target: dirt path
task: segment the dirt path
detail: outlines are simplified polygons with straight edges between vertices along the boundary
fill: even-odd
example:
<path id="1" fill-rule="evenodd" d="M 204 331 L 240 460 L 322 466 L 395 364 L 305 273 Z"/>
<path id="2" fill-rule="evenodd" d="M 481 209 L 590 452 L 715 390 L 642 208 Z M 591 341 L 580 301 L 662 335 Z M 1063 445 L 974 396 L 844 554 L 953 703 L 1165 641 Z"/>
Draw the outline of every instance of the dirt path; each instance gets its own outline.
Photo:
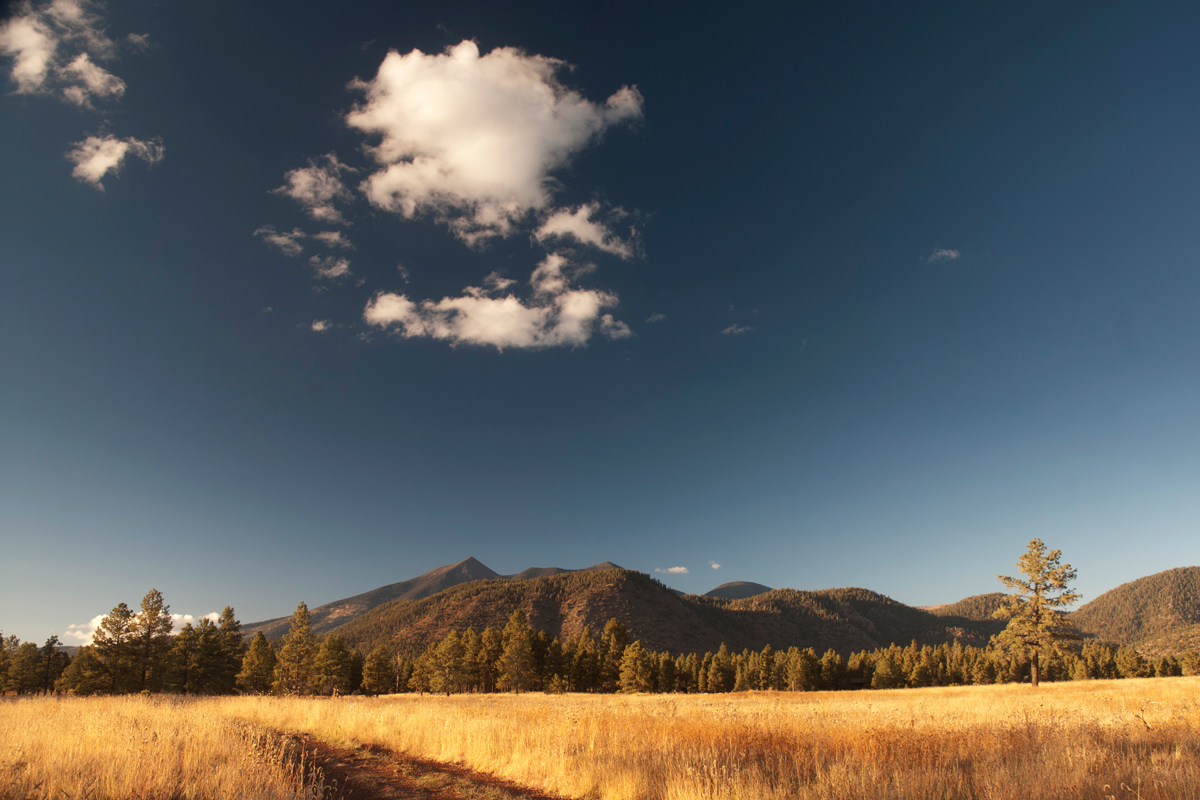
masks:
<path id="1" fill-rule="evenodd" d="M 332 788 L 327 800 L 565 800 L 560 796 L 547 794 L 483 773 L 455 765 L 418 758 L 374 745 L 363 745 L 351 748 L 336 747 L 311 736 L 296 734 L 281 734 L 304 749 L 307 761 L 312 760 L 325 776 L 325 783 Z"/>

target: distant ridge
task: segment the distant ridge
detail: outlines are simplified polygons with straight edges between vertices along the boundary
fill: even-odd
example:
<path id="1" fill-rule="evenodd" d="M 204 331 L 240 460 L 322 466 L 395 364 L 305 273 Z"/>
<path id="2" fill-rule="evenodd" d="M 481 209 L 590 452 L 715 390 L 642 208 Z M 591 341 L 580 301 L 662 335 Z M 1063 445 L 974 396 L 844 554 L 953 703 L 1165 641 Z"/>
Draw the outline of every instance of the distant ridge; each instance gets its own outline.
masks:
<path id="1" fill-rule="evenodd" d="M 771 591 L 772 588 L 761 584 L 745 581 L 733 581 L 722 584 L 704 594 L 708 597 L 717 597 L 731 599 L 741 599 L 751 597 Z"/>
<path id="2" fill-rule="evenodd" d="M 939 616 L 954 616 L 976 621 L 991 620 L 993 612 L 1000 606 L 1007 595 L 1000 592 L 994 592 L 967 597 L 955 603 L 924 607 L 922 609 Z"/>
<path id="3" fill-rule="evenodd" d="M 500 579 L 466 583 L 420 600 L 390 602 L 359 616 L 335 630 L 352 647 L 367 652 L 380 644 L 399 654 L 415 656 L 453 630 L 501 628 L 514 608 L 523 608 L 532 627 L 565 641 L 579 634 L 587 626 L 596 637 L 610 618 L 618 618 L 647 649 L 676 653 L 716 651 L 723 642 L 733 650 L 758 649 L 769 643 L 776 649 L 814 647 L 819 653 L 831 648 L 844 653 L 913 640 L 933 645 L 958 639 L 974 645 L 986 642 L 987 634 L 974 629 L 970 621 L 936 616 L 864 589 L 834 589 L 818 591 L 774 590 L 741 599 L 679 594 L 647 574 L 621 569 L 584 570 L 519 581 Z"/>
<path id="4" fill-rule="evenodd" d="M 416 578 L 384 586 L 310 609 L 310 614 L 314 633 L 323 634 L 383 604 L 398 600 L 419 600 L 461 584 L 483 580 L 522 580 L 577 571 L 591 571 L 617 568 L 608 561 L 580 570 L 570 570 L 557 567 L 529 568 L 513 576 L 502 576 L 473 557 L 469 557 L 457 563 L 436 568 Z M 260 630 L 269 638 L 280 638 L 288 630 L 290 615 L 247 624 L 242 627 L 244 635 L 252 636 Z"/>

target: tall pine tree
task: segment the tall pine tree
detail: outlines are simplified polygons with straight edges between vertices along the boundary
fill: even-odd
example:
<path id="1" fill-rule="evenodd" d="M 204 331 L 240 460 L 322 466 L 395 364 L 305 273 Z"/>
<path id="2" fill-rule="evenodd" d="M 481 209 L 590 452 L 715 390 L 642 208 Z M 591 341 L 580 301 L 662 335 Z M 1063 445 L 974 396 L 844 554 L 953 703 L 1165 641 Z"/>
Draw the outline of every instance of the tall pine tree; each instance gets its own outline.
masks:
<path id="1" fill-rule="evenodd" d="M 297 695 L 310 693 L 313 671 L 313 661 L 316 647 L 314 635 L 312 631 L 310 614 L 306 604 L 301 602 L 291 617 L 289 631 L 283 638 L 282 645 L 278 653 L 273 687 L 275 692 L 282 695 Z"/>
<path id="2" fill-rule="evenodd" d="M 255 694 L 265 694 L 271 690 L 273 682 L 276 663 L 276 657 L 274 652 L 262 631 L 257 631 L 243 659 L 241 670 L 237 676 L 237 685 L 243 692 Z"/>

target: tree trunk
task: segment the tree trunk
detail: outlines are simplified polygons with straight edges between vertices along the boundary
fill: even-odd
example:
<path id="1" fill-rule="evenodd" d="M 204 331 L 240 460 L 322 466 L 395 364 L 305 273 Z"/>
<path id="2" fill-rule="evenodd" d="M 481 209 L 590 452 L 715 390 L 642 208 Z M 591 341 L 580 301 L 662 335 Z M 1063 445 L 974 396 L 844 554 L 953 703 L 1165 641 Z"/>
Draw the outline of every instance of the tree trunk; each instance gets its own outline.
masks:
<path id="1" fill-rule="evenodd" d="M 1036 649 L 1032 651 L 1031 662 L 1031 679 L 1032 687 L 1035 688 L 1038 686 L 1039 672 L 1038 662 L 1039 654 Z"/>

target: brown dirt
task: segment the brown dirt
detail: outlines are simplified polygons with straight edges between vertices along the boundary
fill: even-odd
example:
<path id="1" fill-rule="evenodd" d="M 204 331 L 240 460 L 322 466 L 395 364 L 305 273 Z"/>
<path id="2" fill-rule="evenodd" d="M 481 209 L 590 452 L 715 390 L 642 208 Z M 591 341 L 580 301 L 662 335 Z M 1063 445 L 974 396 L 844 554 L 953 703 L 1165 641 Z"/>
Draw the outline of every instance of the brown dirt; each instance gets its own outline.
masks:
<path id="1" fill-rule="evenodd" d="M 305 763 L 311 763 L 321 770 L 328 788 L 327 800 L 567 800 L 561 796 L 548 794 L 487 774 L 456 765 L 419 758 L 375 745 L 364 745 L 348 748 L 334 746 L 312 736 L 295 734 L 280 734 L 294 742 L 305 751 Z"/>

